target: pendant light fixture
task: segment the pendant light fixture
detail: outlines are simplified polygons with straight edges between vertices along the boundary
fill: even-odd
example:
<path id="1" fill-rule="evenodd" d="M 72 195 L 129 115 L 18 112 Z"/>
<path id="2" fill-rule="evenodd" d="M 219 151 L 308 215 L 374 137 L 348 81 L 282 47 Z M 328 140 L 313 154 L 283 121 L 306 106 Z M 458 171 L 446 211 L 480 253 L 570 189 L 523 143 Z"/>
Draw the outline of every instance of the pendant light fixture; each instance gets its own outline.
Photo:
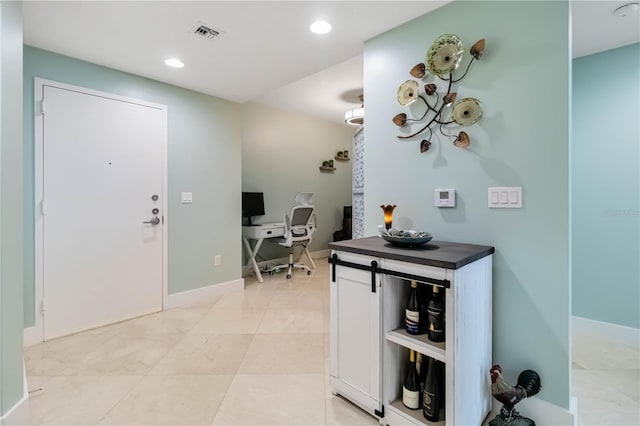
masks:
<path id="1" fill-rule="evenodd" d="M 346 124 L 353 126 L 358 126 L 364 124 L 364 106 L 363 95 L 359 95 L 360 103 L 361 101 L 361 106 L 357 108 L 351 109 L 345 112 L 345 116 L 344 119 Z"/>

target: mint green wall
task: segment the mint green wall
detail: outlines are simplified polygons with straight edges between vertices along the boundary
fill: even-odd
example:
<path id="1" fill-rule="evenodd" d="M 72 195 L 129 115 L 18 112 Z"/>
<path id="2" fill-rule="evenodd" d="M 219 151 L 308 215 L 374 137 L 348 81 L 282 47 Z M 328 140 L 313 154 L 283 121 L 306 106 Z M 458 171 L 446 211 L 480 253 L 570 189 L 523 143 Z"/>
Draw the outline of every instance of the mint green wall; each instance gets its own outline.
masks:
<path id="1" fill-rule="evenodd" d="M 33 78 L 37 77 L 163 104 L 168 106 L 168 223 L 169 295 L 240 278 L 241 259 L 240 222 L 241 164 L 240 153 L 240 105 L 231 102 L 31 47 L 24 46 L 24 95 L 25 171 L 25 232 L 26 236 L 25 291 L 25 321 L 28 327 L 34 323 L 34 307 L 33 200 L 34 182 L 33 178 L 34 114 Z M 180 204 L 180 191 L 193 191 L 193 204 Z M 213 257 L 218 254 L 222 256 L 222 266 L 213 267 Z"/>
<path id="2" fill-rule="evenodd" d="M 342 228 L 343 206 L 351 204 L 351 185 L 352 163 L 335 160 L 336 151 L 347 149 L 351 152 L 353 128 L 345 125 L 277 109 L 256 103 L 247 103 L 242 106 L 242 187 L 244 191 L 265 192 L 265 216 L 258 218 L 258 222 L 279 222 L 295 203 L 294 198 L 296 193 L 302 191 L 314 193 L 313 202 L 316 208 L 317 230 L 309 247 L 310 252 L 327 249 L 328 242 L 332 241 L 333 232 Z M 262 260 L 288 256 L 288 250 L 277 245 L 264 243 L 259 253 Z M 333 159 L 336 170 L 332 173 L 320 172 L 318 168 L 324 160 Z"/>
<path id="3" fill-rule="evenodd" d="M 22 103 L 22 19 L 20 2 L 0 2 L 0 254 L 0 416 L 4 416 L 23 397 L 23 364 L 22 360 L 23 334 L 23 311 L 22 307 L 23 287 L 23 184 L 22 175 L 23 154 L 22 111 L 20 107 Z"/>
<path id="4" fill-rule="evenodd" d="M 364 43 L 364 65 L 366 111 L 365 188 L 365 235 L 375 235 L 382 220 L 381 204 L 397 204 L 393 223 L 400 227 L 429 231 L 439 240 L 495 245 L 493 276 L 493 360 L 503 366 L 508 380 L 515 382 L 518 372 L 529 367 L 541 373 L 543 388 L 538 397 L 568 409 L 570 390 L 570 358 L 569 206 L 568 169 L 570 89 L 569 2 L 514 2 L 456 1 Z M 390 121 L 395 114 L 414 109 L 401 107 L 396 100 L 398 86 L 410 77 L 409 70 L 417 63 L 422 62 L 433 40 L 443 33 L 456 33 L 464 42 L 466 67 L 469 47 L 478 39 L 486 38 L 486 53 L 463 81 L 457 84 L 458 99 L 469 96 L 481 99 L 485 114 L 479 123 L 466 129 L 472 141 L 470 149 L 459 149 L 443 138 L 435 142 L 427 154 L 419 153 L 420 136 L 409 142 L 397 140 L 400 130 Z M 523 209 L 487 209 L 487 189 L 491 186 L 523 186 L 524 204 Z M 434 208 L 433 192 L 434 188 L 456 188 L 458 207 L 451 209 Z M 422 111 L 416 102 L 415 109 Z"/>
<path id="5" fill-rule="evenodd" d="M 573 315 L 640 329 L 640 197 L 640 43 L 631 45 L 573 60 L 573 114 L 572 185 Z"/>

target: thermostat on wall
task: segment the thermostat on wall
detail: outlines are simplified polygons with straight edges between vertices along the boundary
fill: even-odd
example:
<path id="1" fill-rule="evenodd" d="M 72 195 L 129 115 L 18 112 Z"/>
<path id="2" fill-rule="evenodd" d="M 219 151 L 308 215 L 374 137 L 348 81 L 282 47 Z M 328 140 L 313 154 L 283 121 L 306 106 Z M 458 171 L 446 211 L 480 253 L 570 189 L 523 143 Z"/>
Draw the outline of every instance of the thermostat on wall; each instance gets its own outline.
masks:
<path id="1" fill-rule="evenodd" d="M 454 189 L 434 189 L 434 205 L 437 207 L 455 207 L 456 198 Z"/>

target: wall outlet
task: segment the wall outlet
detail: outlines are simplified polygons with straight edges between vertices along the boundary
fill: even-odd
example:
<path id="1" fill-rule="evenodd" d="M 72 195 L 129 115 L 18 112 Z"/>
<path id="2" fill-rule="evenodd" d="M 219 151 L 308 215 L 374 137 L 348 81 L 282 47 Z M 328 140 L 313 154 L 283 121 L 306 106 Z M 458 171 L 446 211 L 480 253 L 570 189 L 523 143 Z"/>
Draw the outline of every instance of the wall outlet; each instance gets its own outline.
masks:
<path id="1" fill-rule="evenodd" d="M 221 257 L 220 255 L 216 255 L 215 257 L 214 255 L 214 266 L 220 266 L 221 264 Z"/>

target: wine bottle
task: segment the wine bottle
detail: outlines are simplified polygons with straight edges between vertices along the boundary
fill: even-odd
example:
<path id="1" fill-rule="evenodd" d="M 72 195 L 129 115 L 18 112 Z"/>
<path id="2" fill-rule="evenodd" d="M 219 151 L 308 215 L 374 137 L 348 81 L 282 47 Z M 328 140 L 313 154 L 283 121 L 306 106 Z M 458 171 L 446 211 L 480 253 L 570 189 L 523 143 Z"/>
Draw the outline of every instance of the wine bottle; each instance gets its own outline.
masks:
<path id="1" fill-rule="evenodd" d="M 411 285 L 410 294 L 406 307 L 405 314 L 405 328 L 408 334 L 419 334 L 419 312 L 417 292 L 417 285 L 416 281 L 411 281 Z"/>
<path id="2" fill-rule="evenodd" d="M 432 295 L 427 305 L 428 319 L 428 339 L 435 342 L 441 342 L 445 341 L 444 303 L 438 286 L 433 286 Z"/>
<path id="3" fill-rule="evenodd" d="M 424 386 L 423 395 L 423 415 L 427 420 L 435 422 L 439 421 L 441 388 L 440 385 L 440 375 L 437 368 L 437 360 L 428 357 L 428 362 L 427 373 Z"/>
<path id="4" fill-rule="evenodd" d="M 445 410 L 445 400 L 446 392 L 445 394 L 446 372 L 446 367 L 445 363 L 439 361 L 437 362 L 438 366 L 440 389 L 440 408 L 444 410 Z"/>
<path id="5" fill-rule="evenodd" d="M 429 299 L 428 294 L 429 294 L 427 285 L 418 285 L 417 292 L 418 297 L 419 319 L 419 334 L 427 334 L 428 330 L 428 319 L 427 304 Z"/>
<path id="6" fill-rule="evenodd" d="M 423 404 L 423 399 L 424 385 L 426 377 L 427 370 L 428 364 L 428 358 L 424 355 L 420 353 L 417 353 L 416 358 L 416 364 L 418 372 L 420 385 L 420 392 L 419 396 L 420 402 L 419 402 L 421 407 Z"/>
<path id="7" fill-rule="evenodd" d="M 407 374 L 403 386 L 403 392 L 402 401 L 405 406 L 410 409 L 420 409 L 419 399 L 420 385 L 418 374 L 416 367 L 415 354 L 413 350 L 410 350 L 410 357 Z"/>

